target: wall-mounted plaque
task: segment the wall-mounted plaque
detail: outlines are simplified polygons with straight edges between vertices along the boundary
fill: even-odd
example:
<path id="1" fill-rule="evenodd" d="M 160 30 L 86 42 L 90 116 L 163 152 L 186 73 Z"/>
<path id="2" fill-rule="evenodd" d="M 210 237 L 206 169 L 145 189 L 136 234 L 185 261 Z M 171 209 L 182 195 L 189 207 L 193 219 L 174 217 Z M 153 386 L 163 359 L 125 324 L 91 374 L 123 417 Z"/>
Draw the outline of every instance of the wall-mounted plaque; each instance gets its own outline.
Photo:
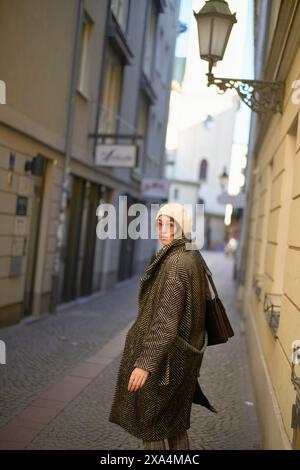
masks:
<path id="1" fill-rule="evenodd" d="M 16 215 L 18 215 L 23 216 L 27 214 L 28 198 L 23 196 L 18 196 L 17 198 L 16 211 Z"/>
<path id="2" fill-rule="evenodd" d="M 19 176 L 18 189 L 18 194 L 22 196 L 27 196 L 30 194 L 31 184 L 31 179 L 27 177 L 23 176 Z"/>
<path id="3" fill-rule="evenodd" d="M 19 276 L 22 274 L 22 256 L 13 256 L 11 257 L 10 272 L 10 277 L 14 277 Z"/>
<path id="4" fill-rule="evenodd" d="M 26 234 L 27 221 L 27 217 L 25 216 L 16 216 L 15 218 L 14 231 L 14 235 L 23 236 Z"/>

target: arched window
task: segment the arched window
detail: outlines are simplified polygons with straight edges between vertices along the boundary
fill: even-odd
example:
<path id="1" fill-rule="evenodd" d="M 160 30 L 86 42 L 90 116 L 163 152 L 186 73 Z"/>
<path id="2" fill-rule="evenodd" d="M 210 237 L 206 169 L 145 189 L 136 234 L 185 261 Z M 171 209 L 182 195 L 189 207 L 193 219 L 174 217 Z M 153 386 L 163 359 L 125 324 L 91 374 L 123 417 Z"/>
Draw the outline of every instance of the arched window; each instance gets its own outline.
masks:
<path id="1" fill-rule="evenodd" d="M 202 159 L 200 163 L 200 167 L 199 178 L 200 180 L 205 181 L 207 178 L 207 168 L 208 164 L 206 159 Z"/>

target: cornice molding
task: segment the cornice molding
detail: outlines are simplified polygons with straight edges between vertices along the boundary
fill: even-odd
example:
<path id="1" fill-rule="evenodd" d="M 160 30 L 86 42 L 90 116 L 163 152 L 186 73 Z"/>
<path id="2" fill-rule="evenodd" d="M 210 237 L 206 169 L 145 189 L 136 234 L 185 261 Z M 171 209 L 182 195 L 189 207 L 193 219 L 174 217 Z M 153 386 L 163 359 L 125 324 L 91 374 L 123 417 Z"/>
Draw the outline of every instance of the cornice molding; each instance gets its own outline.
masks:
<path id="1" fill-rule="evenodd" d="M 297 49 L 300 43 L 300 30 L 299 26 L 300 22 L 300 0 L 283 0 L 281 5 L 270 51 L 268 56 L 263 78 L 266 80 L 273 80 L 284 81 L 286 78 Z"/>

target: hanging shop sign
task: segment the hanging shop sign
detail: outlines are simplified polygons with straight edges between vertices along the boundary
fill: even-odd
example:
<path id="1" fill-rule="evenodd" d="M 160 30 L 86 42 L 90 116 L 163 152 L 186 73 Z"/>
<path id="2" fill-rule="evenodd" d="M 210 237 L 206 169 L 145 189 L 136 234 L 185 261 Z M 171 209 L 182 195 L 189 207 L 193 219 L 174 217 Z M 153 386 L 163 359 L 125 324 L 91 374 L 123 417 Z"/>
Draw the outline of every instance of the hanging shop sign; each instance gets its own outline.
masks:
<path id="1" fill-rule="evenodd" d="M 99 166 L 118 167 L 123 167 L 132 168 L 136 166 L 136 155 L 137 149 L 135 145 L 112 145 L 105 144 L 96 146 L 96 151 L 95 164 Z"/>
<path id="2" fill-rule="evenodd" d="M 169 188 L 169 183 L 167 180 L 163 179 L 144 178 L 142 182 L 142 194 L 144 198 L 166 199 L 168 198 Z"/>

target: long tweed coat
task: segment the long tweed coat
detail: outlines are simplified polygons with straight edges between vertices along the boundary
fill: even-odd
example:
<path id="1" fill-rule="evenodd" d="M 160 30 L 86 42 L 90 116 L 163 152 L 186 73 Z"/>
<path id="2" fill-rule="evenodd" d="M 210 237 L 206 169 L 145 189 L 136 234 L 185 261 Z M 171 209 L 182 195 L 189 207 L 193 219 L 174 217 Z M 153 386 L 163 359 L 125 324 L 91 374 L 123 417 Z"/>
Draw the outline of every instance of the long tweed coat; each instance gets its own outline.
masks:
<path id="1" fill-rule="evenodd" d="M 118 424 L 133 435 L 144 440 L 162 440 L 190 428 L 190 414 L 204 352 L 207 345 L 207 334 L 205 328 L 205 304 L 207 292 L 207 282 L 204 271 L 200 262 L 198 250 L 186 250 L 185 244 L 188 240 L 184 238 L 179 238 L 162 247 L 147 267 L 140 284 L 137 319 L 127 333 L 117 379 L 109 418 L 110 422 Z M 128 384 L 131 373 L 136 366 L 148 370 L 150 373 L 143 387 L 133 392 L 128 392 Z"/>

